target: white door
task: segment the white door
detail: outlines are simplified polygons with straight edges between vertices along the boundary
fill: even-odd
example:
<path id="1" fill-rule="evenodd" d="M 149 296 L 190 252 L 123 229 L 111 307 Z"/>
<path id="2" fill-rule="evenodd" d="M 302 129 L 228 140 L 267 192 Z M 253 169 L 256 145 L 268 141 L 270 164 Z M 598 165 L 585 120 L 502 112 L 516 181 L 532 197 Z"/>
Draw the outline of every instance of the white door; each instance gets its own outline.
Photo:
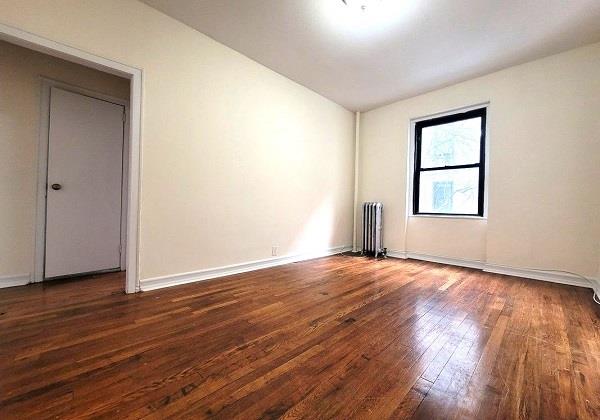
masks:
<path id="1" fill-rule="evenodd" d="M 121 207 L 124 125 L 124 106 L 52 87 L 50 98 L 47 191 L 45 266 L 45 278 L 116 269 L 120 266 Z"/>

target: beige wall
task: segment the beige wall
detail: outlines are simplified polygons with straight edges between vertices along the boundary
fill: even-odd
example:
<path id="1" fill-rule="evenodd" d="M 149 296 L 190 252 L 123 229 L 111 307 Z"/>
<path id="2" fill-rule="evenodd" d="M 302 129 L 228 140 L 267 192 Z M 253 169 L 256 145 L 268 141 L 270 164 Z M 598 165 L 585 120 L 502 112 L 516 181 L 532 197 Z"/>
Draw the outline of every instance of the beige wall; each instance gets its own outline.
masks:
<path id="1" fill-rule="evenodd" d="M 140 266 L 142 279 L 268 258 L 274 245 L 279 247 L 279 256 L 351 244 L 352 227 L 353 113 L 141 3 L 127 0 L 21 0 L 0 0 L 0 22 L 143 70 Z"/>
<path id="2" fill-rule="evenodd" d="M 512 68 L 392 104 L 363 114 L 361 125 L 360 201 L 381 200 L 385 205 L 385 238 L 388 249 L 487 262 L 521 268 L 550 268 L 568 270 L 591 276 L 598 274 L 600 230 L 600 44 L 595 44 Z M 488 116 L 489 166 L 488 194 L 489 204 L 487 220 L 410 217 L 406 220 L 407 196 L 408 133 L 410 119 L 490 101 Z"/>
<path id="3" fill-rule="evenodd" d="M 34 250 L 34 237 L 39 131 L 41 83 L 41 76 L 57 80 L 126 100 L 129 96 L 129 81 L 127 80 L 0 41 L 0 237 L 0 277 L 27 274 L 32 273 Z"/>

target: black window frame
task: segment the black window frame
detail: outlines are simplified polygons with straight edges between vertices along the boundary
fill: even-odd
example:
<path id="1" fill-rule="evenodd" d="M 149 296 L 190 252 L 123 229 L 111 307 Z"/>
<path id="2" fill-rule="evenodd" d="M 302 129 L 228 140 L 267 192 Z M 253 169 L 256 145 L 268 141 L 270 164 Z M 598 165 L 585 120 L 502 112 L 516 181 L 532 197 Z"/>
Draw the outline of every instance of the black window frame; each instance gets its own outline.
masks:
<path id="1" fill-rule="evenodd" d="M 486 129 L 487 107 L 483 107 L 472 110 L 429 119 L 416 122 L 414 132 L 414 160 L 413 183 L 413 215 L 444 216 L 461 216 L 484 217 L 485 193 Z M 478 193 L 478 209 L 477 213 L 451 213 L 419 212 L 420 178 L 421 172 L 446 170 L 465 169 L 467 168 L 479 168 Z M 421 148 L 422 132 L 423 128 L 440 125 L 474 118 L 481 118 L 480 154 L 478 163 L 455 165 L 447 165 L 439 167 L 421 168 Z"/>

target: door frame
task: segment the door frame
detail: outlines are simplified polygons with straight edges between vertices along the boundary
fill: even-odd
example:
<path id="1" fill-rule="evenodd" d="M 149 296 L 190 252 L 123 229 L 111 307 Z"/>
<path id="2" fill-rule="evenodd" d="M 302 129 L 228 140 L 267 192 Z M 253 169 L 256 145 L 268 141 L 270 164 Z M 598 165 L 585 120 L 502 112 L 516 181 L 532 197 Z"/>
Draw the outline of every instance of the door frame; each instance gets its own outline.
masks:
<path id="1" fill-rule="evenodd" d="M 44 274 L 45 266 L 47 213 L 47 187 L 49 136 L 49 127 L 51 104 L 51 88 L 57 88 L 69 92 L 119 105 L 124 107 L 125 117 L 123 132 L 123 147 L 121 156 L 123 169 L 121 183 L 120 245 L 120 271 L 126 270 L 126 250 L 127 236 L 126 232 L 127 222 L 127 195 L 129 136 L 129 101 L 104 94 L 77 86 L 41 76 L 41 99 L 39 133 L 38 152 L 36 227 L 36 242 L 34 278 L 38 281 L 46 281 Z"/>
<path id="2" fill-rule="evenodd" d="M 130 79 L 130 109 L 128 133 L 129 138 L 127 203 L 126 264 L 125 293 L 134 293 L 140 291 L 139 262 L 140 189 L 141 159 L 141 130 L 143 73 L 141 69 L 126 65 L 52 40 L 0 23 L 0 39 L 14 44 L 115 75 Z M 33 272 L 32 281 L 38 282 L 43 280 L 43 269 L 40 274 L 37 266 L 39 254 L 44 249 L 39 247 L 40 239 L 36 234 L 34 245 L 35 255 L 32 268 Z M 43 216 L 36 213 L 36 222 Z M 44 194 L 46 188 L 44 183 Z"/>

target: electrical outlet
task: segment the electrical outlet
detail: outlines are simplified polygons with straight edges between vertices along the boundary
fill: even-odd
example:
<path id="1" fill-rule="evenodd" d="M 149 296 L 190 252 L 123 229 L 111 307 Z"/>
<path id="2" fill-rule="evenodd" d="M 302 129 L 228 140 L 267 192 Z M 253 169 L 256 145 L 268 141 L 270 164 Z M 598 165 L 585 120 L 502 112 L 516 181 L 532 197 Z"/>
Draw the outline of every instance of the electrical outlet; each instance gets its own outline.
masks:
<path id="1" fill-rule="evenodd" d="M 272 246 L 272 256 L 277 256 L 278 250 L 278 246 Z"/>

